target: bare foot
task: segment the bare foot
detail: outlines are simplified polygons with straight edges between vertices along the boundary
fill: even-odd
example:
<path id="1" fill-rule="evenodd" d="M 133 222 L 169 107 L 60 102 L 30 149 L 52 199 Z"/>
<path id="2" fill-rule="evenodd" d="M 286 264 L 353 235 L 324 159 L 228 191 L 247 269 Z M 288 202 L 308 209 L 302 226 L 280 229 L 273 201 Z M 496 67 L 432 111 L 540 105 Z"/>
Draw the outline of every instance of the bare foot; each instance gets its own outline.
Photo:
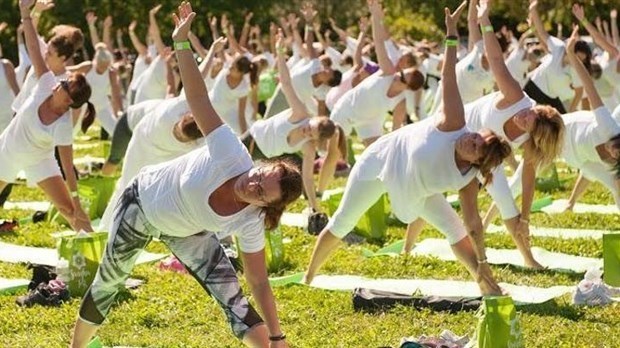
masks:
<path id="1" fill-rule="evenodd" d="M 503 290 L 494 281 L 490 281 L 486 279 L 482 279 L 478 280 L 478 285 L 479 285 L 482 296 L 499 296 L 504 294 Z"/>
<path id="2" fill-rule="evenodd" d="M 526 261 L 525 262 L 525 267 L 535 270 L 544 270 L 548 268 L 544 266 L 539 263 L 535 260 Z"/>

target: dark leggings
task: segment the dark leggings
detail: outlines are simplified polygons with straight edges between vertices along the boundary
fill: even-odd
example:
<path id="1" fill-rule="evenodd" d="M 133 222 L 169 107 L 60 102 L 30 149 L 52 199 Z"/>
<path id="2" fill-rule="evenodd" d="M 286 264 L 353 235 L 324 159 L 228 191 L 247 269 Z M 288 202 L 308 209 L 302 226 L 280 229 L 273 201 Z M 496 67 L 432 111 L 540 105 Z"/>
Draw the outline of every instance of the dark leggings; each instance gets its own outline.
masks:
<path id="1" fill-rule="evenodd" d="M 127 117 L 127 113 L 125 112 L 118 121 L 113 134 L 111 144 L 110 153 L 107 160 L 108 162 L 116 165 L 120 163 L 124 157 L 130 140 L 132 136 L 132 132 L 128 124 Z"/>
<path id="2" fill-rule="evenodd" d="M 558 97 L 554 98 L 550 97 L 541 90 L 535 83 L 530 80 L 528 80 L 523 89 L 526 94 L 533 99 L 539 104 L 549 105 L 557 109 L 557 111 L 564 115 L 567 112 L 562 102 Z"/>

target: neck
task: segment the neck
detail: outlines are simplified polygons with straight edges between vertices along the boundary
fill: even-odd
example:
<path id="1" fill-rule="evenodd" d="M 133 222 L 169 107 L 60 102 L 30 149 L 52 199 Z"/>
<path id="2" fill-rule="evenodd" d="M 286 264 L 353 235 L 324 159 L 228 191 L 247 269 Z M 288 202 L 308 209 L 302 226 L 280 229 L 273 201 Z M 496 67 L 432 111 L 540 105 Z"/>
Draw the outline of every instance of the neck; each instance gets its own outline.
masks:
<path id="1" fill-rule="evenodd" d="M 463 172 L 464 171 L 468 170 L 472 167 L 472 163 L 464 159 L 459 155 L 458 151 L 455 150 L 455 162 L 459 171 Z"/>

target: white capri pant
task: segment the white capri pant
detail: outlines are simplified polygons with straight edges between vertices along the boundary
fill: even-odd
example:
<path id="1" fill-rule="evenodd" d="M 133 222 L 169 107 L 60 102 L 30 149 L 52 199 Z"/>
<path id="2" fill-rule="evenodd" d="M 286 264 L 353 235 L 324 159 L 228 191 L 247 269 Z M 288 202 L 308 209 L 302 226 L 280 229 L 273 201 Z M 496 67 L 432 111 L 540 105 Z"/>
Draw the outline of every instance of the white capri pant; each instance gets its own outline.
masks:
<path id="1" fill-rule="evenodd" d="M 589 162 L 579 168 L 581 170 L 584 177 L 591 181 L 598 181 L 608 189 L 611 193 L 619 210 L 620 210 L 620 196 L 618 193 L 618 188 L 616 188 L 615 181 L 614 173 L 602 164 L 593 162 Z"/>
<path id="2" fill-rule="evenodd" d="M 332 234 L 341 239 L 353 229 L 361 217 L 386 191 L 385 187 L 379 179 L 363 179 L 372 176 L 368 173 L 379 173 L 378 161 L 363 161 L 357 163 L 353 168 L 346 185 L 343 197 L 336 212 L 330 219 L 326 227 Z M 451 245 L 455 244 L 467 236 L 466 229 L 457 214 L 442 194 L 438 193 L 425 198 L 422 203 L 411 208 L 416 210 L 416 217 L 410 221 L 403 221 L 408 224 L 419 217 L 425 220 L 444 234 Z"/>
<path id="3" fill-rule="evenodd" d="M 504 165 L 499 165 L 494 169 L 492 182 L 488 185 L 485 188 L 495 203 L 504 221 L 518 216 L 520 213 L 516 205 L 511 189 L 520 189 L 520 181 L 522 169 L 522 164 L 520 164 L 515 175 L 511 179 L 510 185 L 504 171 Z M 518 187 L 513 179 L 518 180 L 519 182 Z"/>
<path id="4" fill-rule="evenodd" d="M 7 183 L 14 183 L 20 170 L 24 170 L 27 182 L 30 187 L 48 178 L 55 176 L 61 176 L 60 168 L 59 168 L 58 163 L 55 159 L 53 153 L 51 153 L 49 158 L 38 161 L 31 165 L 25 165 L 15 158 L 11 159 L 10 156 L 2 156 L 0 153 L 0 163 L 3 163 L 0 167 L 0 180 L 1 180 Z"/>

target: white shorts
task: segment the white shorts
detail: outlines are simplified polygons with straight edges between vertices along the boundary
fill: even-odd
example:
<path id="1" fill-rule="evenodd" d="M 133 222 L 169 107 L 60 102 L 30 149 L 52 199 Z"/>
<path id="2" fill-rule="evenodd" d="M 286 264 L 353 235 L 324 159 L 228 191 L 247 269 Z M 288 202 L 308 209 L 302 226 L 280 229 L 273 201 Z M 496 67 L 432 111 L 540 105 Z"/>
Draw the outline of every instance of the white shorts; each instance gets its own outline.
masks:
<path id="1" fill-rule="evenodd" d="M 378 118 L 375 120 L 366 120 L 363 122 L 357 122 L 352 119 L 347 119 L 339 120 L 333 119 L 334 122 L 341 126 L 347 136 L 349 136 L 352 132 L 353 128 L 355 129 L 358 136 L 361 140 L 376 138 L 382 136 L 384 132 L 383 125 L 383 118 Z"/>
<path id="2" fill-rule="evenodd" d="M 2 156 L 0 153 L 0 180 L 9 183 L 15 182 L 18 173 L 22 170 L 25 172 L 27 182 L 29 186 L 33 186 L 38 183 L 48 178 L 55 176 L 62 176 L 57 162 L 53 156 L 50 158 L 39 161 L 31 165 L 25 165 L 17 160 L 15 159 L 6 159 L 10 156 Z"/>

